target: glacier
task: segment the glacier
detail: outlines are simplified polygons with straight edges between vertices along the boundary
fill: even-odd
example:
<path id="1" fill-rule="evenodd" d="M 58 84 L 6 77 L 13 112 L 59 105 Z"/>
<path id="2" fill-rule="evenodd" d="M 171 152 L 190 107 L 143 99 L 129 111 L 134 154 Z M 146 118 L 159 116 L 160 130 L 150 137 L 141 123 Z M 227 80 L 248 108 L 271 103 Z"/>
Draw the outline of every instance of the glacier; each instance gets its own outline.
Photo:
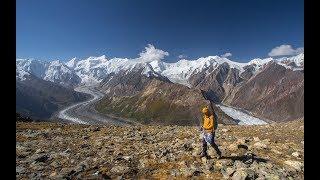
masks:
<path id="1" fill-rule="evenodd" d="M 255 117 L 250 115 L 249 113 L 244 112 L 232 107 L 224 105 L 218 104 L 220 105 L 217 105 L 220 109 L 232 118 L 238 120 L 239 120 L 239 125 L 260 125 L 267 124 L 267 122 L 266 121 Z"/>

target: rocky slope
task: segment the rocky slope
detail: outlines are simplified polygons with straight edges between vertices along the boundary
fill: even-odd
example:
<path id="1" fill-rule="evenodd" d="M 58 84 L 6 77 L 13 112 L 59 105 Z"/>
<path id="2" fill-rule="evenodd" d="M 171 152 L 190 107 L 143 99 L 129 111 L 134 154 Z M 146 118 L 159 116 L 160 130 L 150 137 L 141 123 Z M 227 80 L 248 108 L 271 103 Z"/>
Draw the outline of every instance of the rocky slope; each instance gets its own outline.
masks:
<path id="1" fill-rule="evenodd" d="M 241 179 L 303 179 L 304 173 L 304 124 L 302 119 L 288 123 L 281 123 L 257 126 L 229 126 L 219 125 L 216 141 L 224 155 L 222 159 L 217 159 L 214 150 L 210 147 L 208 152 L 212 159 L 200 158 L 196 155 L 202 150 L 197 127 L 179 126 L 97 126 L 44 123 L 34 123 L 16 122 L 16 179 L 28 179 L 32 178 L 39 179 L 60 179 L 64 178 L 71 179 L 111 179 L 121 178 L 128 179 L 145 178 L 166 179 L 171 178 L 184 179 L 188 178 L 211 179 L 220 179 L 224 178 Z"/>
<path id="2" fill-rule="evenodd" d="M 217 103 L 221 103 L 244 109 L 251 112 L 259 117 L 268 119 L 274 121 L 288 121 L 304 117 L 304 74 L 303 70 L 293 70 L 273 61 L 269 61 L 269 62 L 260 67 L 258 72 L 255 70 L 254 65 L 244 66 L 245 70 L 241 72 L 237 69 L 233 68 L 228 64 L 224 63 L 215 68 L 211 66 L 205 70 L 193 75 L 189 78 L 192 87 L 200 89 L 204 91 L 207 98 Z M 287 63 L 289 67 L 291 63 Z"/>
<path id="3" fill-rule="evenodd" d="M 195 88 L 205 91 L 206 97 L 216 103 L 221 103 L 226 96 L 234 90 L 237 85 L 243 81 L 243 80 L 240 76 L 240 71 L 237 69 L 229 67 L 231 66 L 227 63 L 223 63 L 217 67 L 209 66 L 207 69 L 196 74 L 192 74 L 189 79 L 190 84 Z"/>
<path id="4" fill-rule="evenodd" d="M 225 103 L 233 106 L 242 108 L 250 111 L 256 115 L 274 121 L 288 121 L 304 117 L 304 74 L 301 70 L 293 71 L 277 64 L 273 62 L 270 62 L 257 74 L 241 85 L 234 93 L 233 97 L 225 99 Z"/>

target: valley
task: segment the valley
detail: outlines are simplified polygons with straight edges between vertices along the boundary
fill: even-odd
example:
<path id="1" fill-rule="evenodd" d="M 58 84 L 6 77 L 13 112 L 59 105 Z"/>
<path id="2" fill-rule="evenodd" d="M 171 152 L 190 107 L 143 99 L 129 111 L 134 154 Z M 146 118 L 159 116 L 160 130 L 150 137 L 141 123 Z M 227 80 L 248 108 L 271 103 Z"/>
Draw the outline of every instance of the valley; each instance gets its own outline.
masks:
<path id="1" fill-rule="evenodd" d="M 72 123 L 92 125 L 97 124 L 107 124 L 120 125 L 137 123 L 139 122 L 135 122 L 112 116 L 107 116 L 109 115 L 99 113 L 95 108 L 95 104 L 101 100 L 105 95 L 97 89 L 97 86 L 81 86 L 74 89 L 77 92 L 83 93 L 87 94 L 91 96 L 91 98 L 85 101 L 74 104 L 67 107 L 59 111 L 56 116 L 51 119 L 58 118 Z M 219 104 L 217 106 L 225 113 L 231 117 L 234 118 L 238 125 L 259 125 L 268 124 L 263 120 L 255 117 L 249 114 L 251 113 L 234 107 Z"/>
<path id="2" fill-rule="evenodd" d="M 117 125 L 128 124 L 132 124 L 132 122 L 126 121 L 126 120 L 99 114 L 94 108 L 94 104 L 98 101 L 103 97 L 103 94 L 97 90 L 94 86 L 89 87 L 85 86 L 81 86 L 76 88 L 75 87 L 75 91 L 88 94 L 92 96 L 89 100 L 77 103 L 67 107 L 58 112 L 57 117 L 58 118 L 69 121 L 73 123 L 84 124 L 110 124 Z"/>

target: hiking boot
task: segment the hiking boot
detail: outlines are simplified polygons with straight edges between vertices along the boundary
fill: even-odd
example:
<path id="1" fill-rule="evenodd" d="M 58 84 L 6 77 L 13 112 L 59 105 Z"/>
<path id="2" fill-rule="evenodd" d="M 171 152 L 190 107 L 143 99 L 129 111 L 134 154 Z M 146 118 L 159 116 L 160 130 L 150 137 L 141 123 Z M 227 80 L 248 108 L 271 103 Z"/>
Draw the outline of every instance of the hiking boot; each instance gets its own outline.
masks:
<path id="1" fill-rule="evenodd" d="M 200 158 L 205 157 L 209 156 L 206 154 L 208 153 L 203 152 L 200 153 Z"/>
<path id="2" fill-rule="evenodd" d="M 218 153 L 217 151 L 217 159 L 221 159 L 222 158 L 222 154 L 220 150 Z"/>
<path id="3" fill-rule="evenodd" d="M 218 154 L 217 159 L 222 159 L 223 156 L 219 155 Z"/>

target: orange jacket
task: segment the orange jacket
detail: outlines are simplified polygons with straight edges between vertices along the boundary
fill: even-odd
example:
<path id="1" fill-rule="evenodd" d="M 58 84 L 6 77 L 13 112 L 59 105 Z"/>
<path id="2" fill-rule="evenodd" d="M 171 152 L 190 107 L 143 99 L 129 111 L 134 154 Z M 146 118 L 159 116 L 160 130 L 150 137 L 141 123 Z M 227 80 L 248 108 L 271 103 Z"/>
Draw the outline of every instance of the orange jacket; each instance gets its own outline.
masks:
<path id="1" fill-rule="evenodd" d="M 212 115 L 209 116 L 205 115 L 203 117 L 203 127 L 206 132 L 213 132 L 214 130 L 214 116 Z"/>

